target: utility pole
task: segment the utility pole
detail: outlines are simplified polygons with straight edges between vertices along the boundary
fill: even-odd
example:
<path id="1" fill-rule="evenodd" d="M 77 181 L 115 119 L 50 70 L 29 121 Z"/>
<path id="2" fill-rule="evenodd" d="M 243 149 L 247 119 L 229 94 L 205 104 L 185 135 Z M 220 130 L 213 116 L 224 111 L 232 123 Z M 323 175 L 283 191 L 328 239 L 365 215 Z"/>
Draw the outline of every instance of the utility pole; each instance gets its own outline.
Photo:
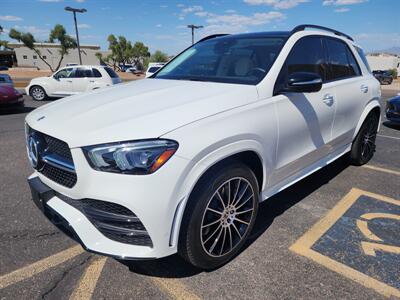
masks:
<path id="1" fill-rule="evenodd" d="M 204 28 L 202 27 L 204 26 L 191 24 L 186 26 L 191 29 L 192 41 L 192 46 L 194 43 L 194 30 L 197 29 Z"/>
<path id="2" fill-rule="evenodd" d="M 79 58 L 80 65 L 82 65 L 82 61 L 80 47 L 79 37 L 77 24 L 76 13 L 84 13 L 88 11 L 85 9 L 78 9 L 70 7 L 65 7 L 65 11 L 68 11 L 73 12 L 75 27 L 77 43 Z"/>

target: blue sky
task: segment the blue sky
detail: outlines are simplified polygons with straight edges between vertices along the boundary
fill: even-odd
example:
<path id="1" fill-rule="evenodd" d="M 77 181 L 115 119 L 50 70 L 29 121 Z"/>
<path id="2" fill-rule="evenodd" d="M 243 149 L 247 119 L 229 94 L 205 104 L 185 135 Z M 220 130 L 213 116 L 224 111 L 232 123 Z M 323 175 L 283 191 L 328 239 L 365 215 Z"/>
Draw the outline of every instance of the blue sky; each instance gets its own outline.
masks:
<path id="1" fill-rule="evenodd" d="M 59 23 L 65 26 L 69 34 L 75 35 L 72 14 L 64 11 L 64 6 L 70 6 L 88 9 L 87 13 L 78 15 L 79 29 L 82 44 L 96 44 L 107 50 L 107 39 L 108 34 L 123 35 L 132 41 L 143 41 L 152 51 L 159 49 L 173 55 L 189 45 L 191 40 L 190 33 L 186 26 L 192 23 L 205 26 L 196 32 L 196 39 L 212 33 L 230 33 L 277 30 L 289 30 L 300 23 L 310 23 L 331 27 L 352 35 L 358 43 L 368 51 L 383 49 L 400 45 L 400 0 L 216 0 L 190 1 L 157 0 L 1 0 L 0 11 L 0 24 L 7 32 L 11 28 L 32 32 L 39 41 L 47 38 L 50 30 L 55 24 Z"/>

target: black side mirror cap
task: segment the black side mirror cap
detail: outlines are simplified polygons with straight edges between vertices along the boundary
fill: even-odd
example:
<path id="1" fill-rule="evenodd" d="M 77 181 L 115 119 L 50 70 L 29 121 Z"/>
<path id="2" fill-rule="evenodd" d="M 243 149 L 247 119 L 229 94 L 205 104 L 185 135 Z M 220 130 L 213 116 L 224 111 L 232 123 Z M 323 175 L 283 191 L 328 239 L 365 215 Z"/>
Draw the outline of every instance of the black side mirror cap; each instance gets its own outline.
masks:
<path id="1" fill-rule="evenodd" d="M 304 93 L 308 93 L 317 92 L 321 90 L 323 82 L 321 77 L 319 74 L 310 72 L 295 72 L 290 75 L 287 82 L 287 86 L 284 92 Z"/>

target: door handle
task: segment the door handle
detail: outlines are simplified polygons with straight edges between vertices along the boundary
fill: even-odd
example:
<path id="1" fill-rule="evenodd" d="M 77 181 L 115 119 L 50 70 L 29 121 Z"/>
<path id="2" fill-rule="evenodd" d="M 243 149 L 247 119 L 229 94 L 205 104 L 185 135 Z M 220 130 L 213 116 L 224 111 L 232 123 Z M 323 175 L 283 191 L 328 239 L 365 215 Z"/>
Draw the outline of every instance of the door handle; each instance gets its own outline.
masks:
<path id="1" fill-rule="evenodd" d="M 323 99 L 323 101 L 326 105 L 331 106 L 333 105 L 334 101 L 334 97 L 332 95 L 328 94 L 326 94 Z"/>
<path id="2" fill-rule="evenodd" d="M 92 83 L 96 82 L 93 80 L 88 81 L 91 83 Z"/>
<path id="3" fill-rule="evenodd" d="M 363 84 L 363 86 L 362 84 L 360 88 L 363 93 L 367 93 L 369 89 L 367 85 Z"/>
<path id="4" fill-rule="evenodd" d="M 72 83 L 72 80 L 68 80 L 66 81 Z"/>

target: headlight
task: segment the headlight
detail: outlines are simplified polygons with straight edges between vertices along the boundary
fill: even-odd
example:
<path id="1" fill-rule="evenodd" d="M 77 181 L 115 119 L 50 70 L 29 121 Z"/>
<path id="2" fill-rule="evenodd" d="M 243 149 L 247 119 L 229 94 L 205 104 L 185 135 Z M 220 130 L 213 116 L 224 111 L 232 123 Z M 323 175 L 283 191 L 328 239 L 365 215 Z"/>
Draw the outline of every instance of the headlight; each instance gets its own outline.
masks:
<path id="1" fill-rule="evenodd" d="M 171 156 L 175 153 L 178 147 L 178 143 L 174 141 L 157 139 L 158 140 L 153 140 L 107 144 L 86 147 L 82 148 L 89 163 L 95 170 L 127 174 L 134 174 L 141 175 L 154 173 L 157 170 L 168 161 Z"/>

